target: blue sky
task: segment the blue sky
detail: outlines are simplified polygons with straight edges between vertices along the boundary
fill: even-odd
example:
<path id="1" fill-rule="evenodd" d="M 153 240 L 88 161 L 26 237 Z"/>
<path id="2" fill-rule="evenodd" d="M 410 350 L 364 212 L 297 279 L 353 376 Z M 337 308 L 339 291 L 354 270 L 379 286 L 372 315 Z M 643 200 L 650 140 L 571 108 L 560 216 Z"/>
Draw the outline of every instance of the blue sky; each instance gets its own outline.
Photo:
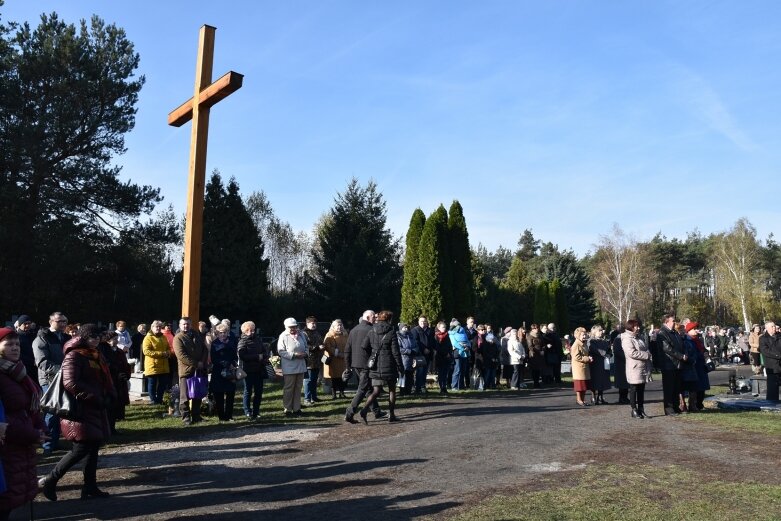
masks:
<path id="1" fill-rule="evenodd" d="M 309 230 L 353 175 L 364 182 L 373 177 L 388 201 L 388 224 L 397 235 L 405 234 L 413 209 L 420 206 L 427 214 L 457 198 L 463 206 L 472 244 L 513 247 L 524 228 L 532 228 L 536 236 L 583 254 L 615 223 L 642 240 L 659 233 L 678 238 L 697 227 L 704 234 L 726 230 L 742 215 L 749 218 L 762 238 L 779 229 L 781 210 L 777 180 L 781 161 L 781 15 L 778 2 L 569 1 L 553 2 L 507 1 L 338 2 L 192 1 L 6 0 L 2 19 L 37 23 L 39 13 L 55 11 L 68 23 L 96 14 L 124 28 L 141 56 L 140 73 L 146 76 L 134 131 L 127 137 L 127 153 L 117 159 L 124 178 L 161 187 L 165 201 L 184 213 L 190 127 L 167 127 L 166 114 L 192 95 L 199 26 L 217 26 L 214 79 L 231 69 L 246 75 L 243 88 L 212 109 L 207 172 L 217 167 L 225 177 L 236 176 L 243 193 L 264 189 L 280 217 L 299 230 Z"/>

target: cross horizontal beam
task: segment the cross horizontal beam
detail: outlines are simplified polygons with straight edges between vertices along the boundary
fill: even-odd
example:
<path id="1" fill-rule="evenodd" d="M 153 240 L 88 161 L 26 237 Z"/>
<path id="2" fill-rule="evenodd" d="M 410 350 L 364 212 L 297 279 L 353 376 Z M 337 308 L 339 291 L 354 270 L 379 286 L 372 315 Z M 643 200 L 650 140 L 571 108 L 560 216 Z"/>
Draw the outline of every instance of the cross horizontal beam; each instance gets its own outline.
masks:
<path id="1" fill-rule="evenodd" d="M 232 71 L 230 71 L 200 92 L 200 108 L 209 108 L 239 89 L 242 85 L 243 81 L 243 75 Z M 192 119 L 193 109 L 193 98 L 191 98 L 168 114 L 168 124 L 171 126 L 179 127 Z"/>

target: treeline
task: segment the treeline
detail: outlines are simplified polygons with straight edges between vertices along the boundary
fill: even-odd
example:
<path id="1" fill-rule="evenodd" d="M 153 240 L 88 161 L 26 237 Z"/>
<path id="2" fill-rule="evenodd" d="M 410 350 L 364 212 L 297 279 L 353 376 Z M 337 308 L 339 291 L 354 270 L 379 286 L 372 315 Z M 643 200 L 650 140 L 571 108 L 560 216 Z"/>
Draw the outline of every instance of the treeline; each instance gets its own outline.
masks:
<path id="1" fill-rule="evenodd" d="M 626 235 L 618 226 L 597 241 L 593 253 L 582 257 L 523 230 L 513 251 L 501 246 L 492 252 L 470 237 L 460 202 L 439 206 L 428 216 L 416 208 L 403 241 L 387 228 L 387 206 L 376 184 L 352 179 L 310 231 L 296 231 L 276 212 L 262 189 L 243 196 L 236 181 L 214 171 L 205 189 L 201 313 L 257 322 L 264 331 L 275 333 L 284 317 L 316 314 L 322 321 L 341 317 L 349 327 L 366 307 L 398 309 L 402 319 L 413 323 L 421 312 L 432 320 L 471 315 L 499 326 L 557 322 L 561 331 L 598 322 L 608 325 L 636 316 L 652 322 L 668 310 L 709 323 L 745 324 L 779 316 L 781 296 L 781 248 L 772 235 L 762 242 L 749 221 L 740 219 L 731 230 L 705 237 L 694 230 L 683 241 L 659 235 L 644 243 Z M 117 159 L 124 151 L 124 135 L 134 127 L 137 100 L 145 78 L 136 74 L 140 58 L 122 29 L 96 18 L 75 27 L 53 15 L 43 16 L 38 27 L 0 23 L 0 238 L 0 315 L 6 320 L 23 311 L 41 321 L 53 310 L 65 311 L 72 321 L 113 321 L 121 318 L 132 323 L 178 317 L 181 299 L 182 221 L 169 207 L 160 209 L 160 189 L 121 179 Z"/>

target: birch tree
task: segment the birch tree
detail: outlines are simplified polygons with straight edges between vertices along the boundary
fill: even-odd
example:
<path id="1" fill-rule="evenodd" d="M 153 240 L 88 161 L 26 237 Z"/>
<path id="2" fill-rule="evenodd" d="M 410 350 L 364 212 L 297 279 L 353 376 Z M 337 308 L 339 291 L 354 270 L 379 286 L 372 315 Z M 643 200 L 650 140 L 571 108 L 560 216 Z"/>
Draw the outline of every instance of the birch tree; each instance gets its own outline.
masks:
<path id="1" fill-rule="evenodd" d="M 756 237 L 756 230 L 746 218 L 740 218 L 728 232 L 714 235 L 711 242 L 711 259 L 716 279 L 716 291 L 720 298 L 725 301 L 734 314 L 742 318 L 746 331 L 750 330 L 751 325 L 750 308 L 755 297 L 759 297 L 762 292 L 760 280 L 761 252 Z"/>
<path id="2" fill-rule="evenodd" d="M 634 238 L 626 234 L 618 225 L 614 224 L 610 234 L 600 236 L 599 242 L 596 246 L 595 261 L 593 265 L 592 281 L 597 299 L 602 309 L 622 324 L 629 319 L 647 297 L 644 292 L 648 276 L 645 254 Z"/>

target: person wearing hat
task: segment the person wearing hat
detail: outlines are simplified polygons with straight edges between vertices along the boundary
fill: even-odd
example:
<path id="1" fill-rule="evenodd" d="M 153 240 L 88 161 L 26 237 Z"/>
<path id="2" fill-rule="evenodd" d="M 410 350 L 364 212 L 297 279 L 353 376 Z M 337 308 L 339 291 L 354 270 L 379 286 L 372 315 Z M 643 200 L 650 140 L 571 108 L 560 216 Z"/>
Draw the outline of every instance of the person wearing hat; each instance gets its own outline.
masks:
<path id="1" fill-rule="evenodd" d="M 41 394 L 39 386 L 29 376 L 21 359 L 19 337 L 14 328 L 0 328 L 0 394 L 5 417 L 2 421 L 6 429 L 0 438 L 2 445 L 0 472 L 4 473 L 6 488 L 0 495 L 0 519 L 7 519 L 12 510 L 30 501 L 36 496 L 38 491 L 36 469 L 36 448 L 44 441 L 46 428 L 39 411 Z"/>
<path id="2" fill-rule="evenodd" d="M 307 370 L 308 347 L 305 335 L 299 331 L 296 318 L 286 318 L 283 324 L 286 330 L 278 337 L 278 353 L 280 357 L 284 381 L 283 388 L 283 407 L 285 416 L 301 415 L 301 398 L 304 375 Z"/>
<path id="3" fill-rule="evenodd" d="M 684 342 L 684 347 L 689 357 L 693 362 L 694 369 L 697 377 L 696 383 L 696 387 L 693 391 L 690 389 L 688 408 L 689 412 L 696 412 L 704 408 L 704 403 L 705 391 L 710 389 L 709 379 L 706 367 L 706 349 L 701 337 L 697 322 L 691 321 L 684 326 L 685 333 Z"/>
<path id="4" fill-rule="evenodd" d="M 25 366 L 28 376 L 38 385 L 38 371 L 33 350 L 33 342 L 35 338 L 35 334 L 31 327 L 32 323 L 31 319 L 28 315 L 22 314 L 17 317 L 14 326 L 19 339 L 21 354 L 21 360 Z"/>
<path id="5" fill-rule="evenodd" d="M 76 336 L 65 344 L 62 368 L 62 381 L 64 388 L 76 398 L 79 404 L 79 417 L 73 420 L 61 419 L 62 437 L 72 442 L 71 451 L 64 455 L 51 472 L 39 480 L 43 495 L 51 501 L 57 501 L 56 484 L 73 466 L 86 459 L 83 469 L 83 485 L 81 491 L 81 499 L 106 497 L 110 495 L 98 488 L 96 473 L 99 449 L 110 435 L 109 421 L 106 407 L 118 399 L 109 368 L 98 350 L 101 334 L 99 328 L 94 324 L 84 324 Z"/>

